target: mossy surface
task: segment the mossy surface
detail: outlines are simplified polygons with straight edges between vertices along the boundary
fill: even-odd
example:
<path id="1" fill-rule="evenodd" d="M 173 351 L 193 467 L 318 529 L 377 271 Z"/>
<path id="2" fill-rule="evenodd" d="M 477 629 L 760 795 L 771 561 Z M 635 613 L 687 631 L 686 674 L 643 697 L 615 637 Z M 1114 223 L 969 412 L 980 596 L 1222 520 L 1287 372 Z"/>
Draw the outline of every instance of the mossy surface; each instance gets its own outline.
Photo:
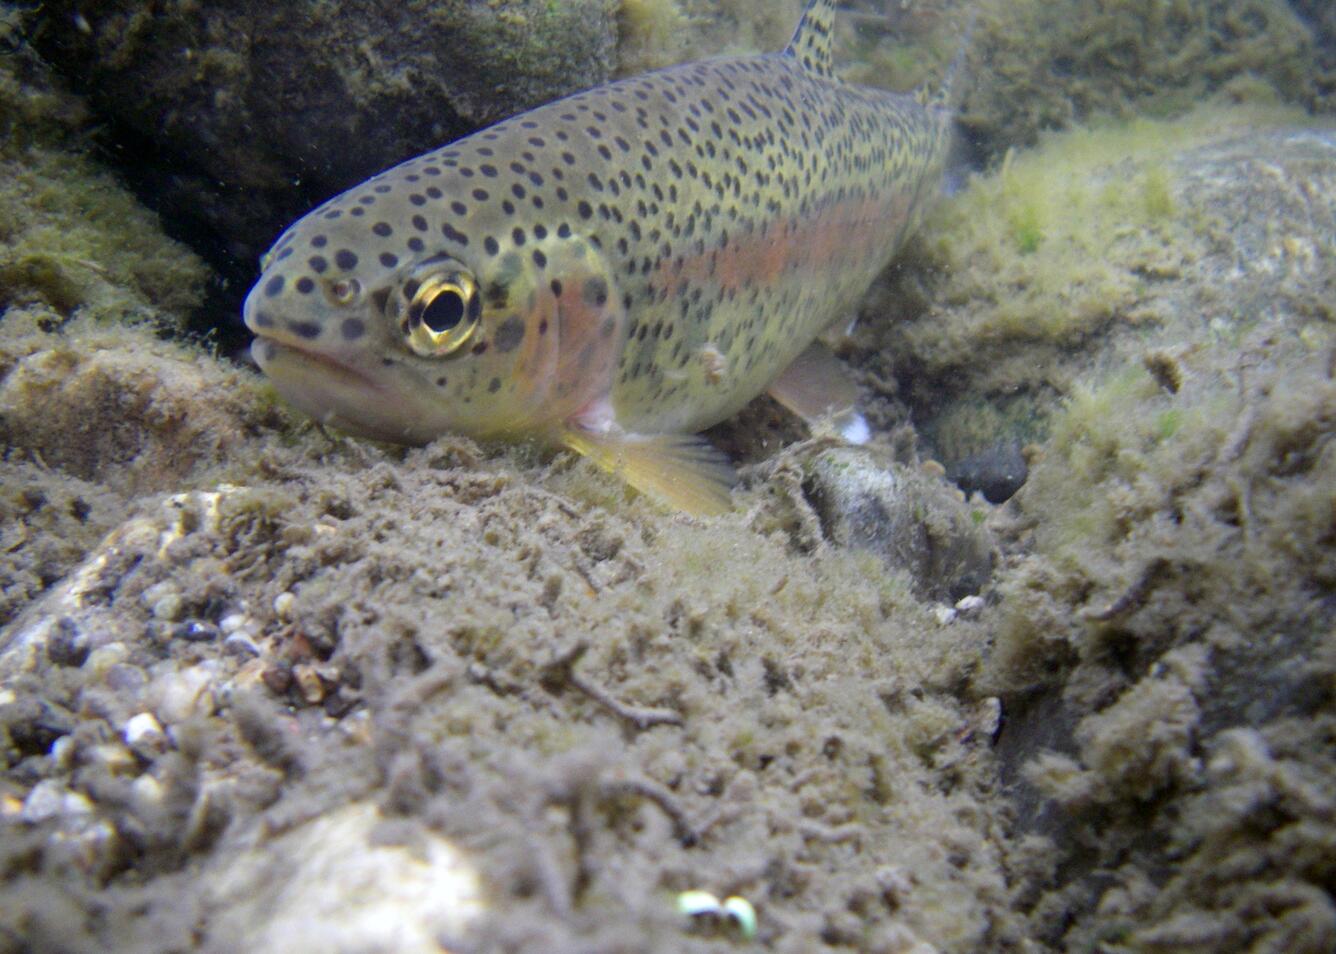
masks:
<path id="1" fill-rule="evenodd" d="M 27 49 L 19 33 L 20 17 L 13 7 L 0 5 L 0 46 L 13 45 L 0 64 L 0 309 L 13 305 L 44 304 L 64 319 L 78 313 L 102 320 L 151 320 L 180 326 L 202 299 L 208 272 L 195 254 L 163 236 L 157 217 L 143 207 L 110 174 L 88 158 L 79 138 L 92 120 L 81 101 L 55 86 L 41 62 Z"/>
<path id="2" fill-rule="evenodd" d="M 1034 144 L 1043 131 L 1064 128 L 1102 116 L 1177 115 L 1223 89 L 1245 97 L 1276 98 L 1308 108 L 1330 108 L 1331 72 L 1323 66 L 1311 30 L 1284 0 L 1212 0 L 1190 3 L 1163 3 L 1152 0 L 1062 0 L 1020 0 L 1016 2 L 982 4 L 973 69 L 978 76 L 965 103 L 963 121 L 984 155 L 1002 155 L 1010 146 Z"/>
<path id="3" fill-rule="evenodd" d="M 1230 218 L 1237 215 L 1223 179 L 1206 168 L 1214 145 L 1307 121 L 1300 114 L 1274 105 L 1268 107 L 1208 106 L 1178 120 L 1136 119 L 1051 136 L 1036 150 L 1011 153 L 996 171 L 978 176 L 931 215 L 911 256 L 912 269 L 888 272 L 864 304 L 864 324 L 856 340 L 867 367 L 879 378 L 896 373 L 907 385 L 897 395 L 915 407 L 917 423 L 935 450 L 951 461 L 1002 438 L 1030 442 L 1045 436 L 1049 414 L 1083 377 L 1117 351 L 1125 359 L 1150 342 L 1183 334 L 1202 313 L 1217 315 L 1222 328 L 1233 322 L 1206 276 L 1227 266 Z M 1236 190 L 1238 203 L 1255 202 L 1246 187 Z M 1281 206 L 1269 215 L 1283 230 Z M 1309 229 L 1298 245 L 1321 239 Z M 1315 305 L 1322 299 L 1316 287 L 1309 292 Z"/>

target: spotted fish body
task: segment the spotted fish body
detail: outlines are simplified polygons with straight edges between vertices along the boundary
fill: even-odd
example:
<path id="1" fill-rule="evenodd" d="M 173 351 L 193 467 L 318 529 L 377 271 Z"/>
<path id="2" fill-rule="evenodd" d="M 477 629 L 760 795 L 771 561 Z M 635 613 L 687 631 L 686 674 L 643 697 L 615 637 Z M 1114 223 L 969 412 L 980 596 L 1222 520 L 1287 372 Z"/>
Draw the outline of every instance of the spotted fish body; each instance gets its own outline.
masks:
<path id="1" fill-rule="evenodd" d="M 654 496 L 690 510 L 710 512 L 726 505 L 728 468 L 688 436 L 728 417 L 772 384 L 825 328 L 850 316 L 859 299 L 919 220 L 939 184 L 949 139 L 950 115 L 944 104 L 844 84 L 833 75 L 830 53 L 833 0 L 814 0 L 783 53 L 693 62 L 595 88 L 522 114 L 388 170 L 326 203 L 291 226 L 275 244 L 245 305 L 245 321 L 258 337 L 252 353 L 286 399 L 324 422 L 361 435 L 416 444 L 450 431 L 485 438 L 549 440 L 586 454 Z"/>

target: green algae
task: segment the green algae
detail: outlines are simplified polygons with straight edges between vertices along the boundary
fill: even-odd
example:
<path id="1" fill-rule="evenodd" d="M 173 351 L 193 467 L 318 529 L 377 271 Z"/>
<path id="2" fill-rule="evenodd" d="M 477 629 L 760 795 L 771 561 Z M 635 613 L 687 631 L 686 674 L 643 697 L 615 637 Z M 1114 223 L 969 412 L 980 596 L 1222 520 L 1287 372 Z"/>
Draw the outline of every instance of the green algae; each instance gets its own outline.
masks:
<path id="1" fill-rule="evenodd" d="M 151 320 L 166 325 L 178 325 L 201 300 L 208 272 L 196 254 L 163 236 L 158 218 L 143 207 L 106 171 L 89 158 L 79 138 L 90 120 L 81 102 L 52 85 L 17 37 L 9 38 L 18 45 L 15 53 L 0 59 L 0 233 L 0 309 L 16 305 L 45 304 L 67 319 L 76 312 L 106 321 Z M 6 5 L 0 42 L 19 27 L 20 15 Z"/>
<path id="2" fill-rule="evenodd" d="M 1211 0 L 1191 3 L 1150 0 L 1115 0 L 1111 2 L 1022 0 L 1015 2 L 982 4 L 972 67 L 976 75 L 964 107 L 964 121 L 986 154 L 998 155 L 1011 146 L 1036 143 L 1044 131 L 1064 128 L 1102 116 L 1148 115 L 1170 119 L 1222 90 L 1261 101 L 1274 98 L 1308 108 L 1318 104 L 1324 73 L 1311 32 L 1283 0 Z"/>
<path id="3" fill-rule="evenodd" d="M 1024 443 L 1042 439 L 1054 399 L 1071 392 L 1090 355 L 1105 338 L 1148 334 L 1167 320 L 1158 290 L 1202 260 L 1217 243 L 1223 223 L 1205 209 L 1179 199 L 1184 172 L 1173 157 L 1234 134 L 1309 122 L 1301 113 L 1278 106 L 1242 106 L 1220 102 L 1173 120 L 1112 121 L 1045 137 L 1034 150 L 1010 151 L 996 170 L 977 177 L 931 212 L 913 254 L 915 280 L 929 285 L 917 291 L 895 277 L 875 287 L 863 311 L 872 315 L 904 310 L 906 297 L 931 296 L 932 306 L 875 332 L 879 350 L 899 355 L 912 372 L 916 404 L 930 408 L 919 424 L 940 453 L 953 460 L 987 447 L 1001 434 Z"/>

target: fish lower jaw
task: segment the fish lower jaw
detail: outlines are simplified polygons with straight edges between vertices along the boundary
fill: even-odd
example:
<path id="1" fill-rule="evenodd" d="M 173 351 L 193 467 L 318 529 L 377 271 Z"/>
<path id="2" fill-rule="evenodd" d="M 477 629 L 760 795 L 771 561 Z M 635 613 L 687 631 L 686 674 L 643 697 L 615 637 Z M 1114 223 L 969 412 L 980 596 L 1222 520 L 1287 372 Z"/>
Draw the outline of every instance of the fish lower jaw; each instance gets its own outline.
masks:
<path id="1" fill-rule="evenodd" d="M 252 356 L 285 402 L 322 424 L 356 436 L 393 443 L 418 445 L 427 443 L 449 429 L 434 420 L 433 408 L 423 406 L 417 395 L 347 365 L 328 355 L 262 337 L 252 344 Z"/>

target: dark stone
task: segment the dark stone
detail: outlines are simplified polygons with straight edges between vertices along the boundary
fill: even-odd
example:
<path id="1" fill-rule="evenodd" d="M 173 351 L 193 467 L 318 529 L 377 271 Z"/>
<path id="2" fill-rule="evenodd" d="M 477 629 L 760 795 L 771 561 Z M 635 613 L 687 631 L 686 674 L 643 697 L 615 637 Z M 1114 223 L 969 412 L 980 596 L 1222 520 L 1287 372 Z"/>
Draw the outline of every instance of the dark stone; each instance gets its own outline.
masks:
<path id="1" fill-rule="evenodd" d="M 1028 477 L 1028 466 L 1019 441 L 1008 441 L 967 456 L 947 467 L 947 477 L 967 494 L 980 491 L 988 501 L 995 504 L 1003 503 L 1018 491 Z"/>

